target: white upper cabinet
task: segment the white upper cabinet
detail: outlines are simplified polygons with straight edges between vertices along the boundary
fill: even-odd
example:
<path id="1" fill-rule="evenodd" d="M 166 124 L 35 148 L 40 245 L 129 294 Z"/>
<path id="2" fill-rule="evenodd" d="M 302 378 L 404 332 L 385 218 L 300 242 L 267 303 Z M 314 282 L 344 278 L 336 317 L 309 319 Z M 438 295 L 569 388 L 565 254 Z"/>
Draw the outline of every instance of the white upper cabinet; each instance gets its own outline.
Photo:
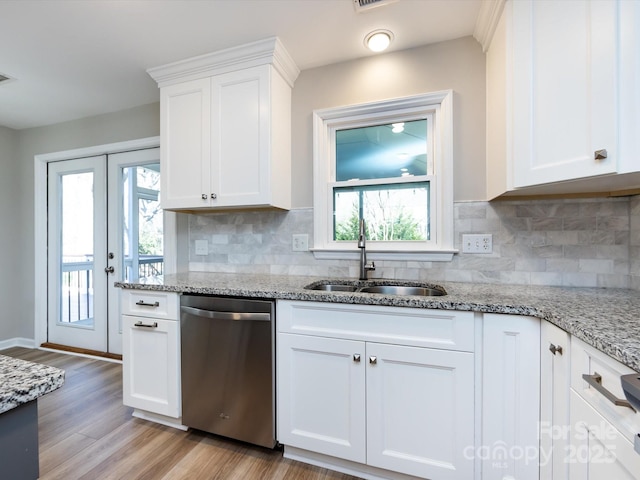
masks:
<path id="1" fill-rule="evenodd" d="M 616 45 L 617 8 L 615 2 L 572 1 L 540 2 L 535 1 L 513 2 L 512 46 L 513 50 L 513 132 L 514 188 L 615 172 L 618 155 L 617 142 L 617 112 L 616 103 L 618 72 Z"/>
<path id="2" fill-rule="evenodd" d="M 619 178 L 599 184 L 564 182 L 640 171 L 640 144 L 634 131 L 637 127 L 639 99 L 637 88 L 640 64 L 639 48 L 640 2 L 581 0 L 537 1 L 520 0 L 506 2 L 502 17 L 498 23 L 487 54 L 487 181 L 489 198 L 521 188 L 556 185 L 553 189 L 537 189 L 531 193 L 568 193 L 629 188 L 640 185 L 640 177 L 626 177 L 630 184 L 621 183 Z"/>
<path id="3" fill-rule="evenodd" d="M 162 205 L 164 209 L 186 210 L 243 207 L 271 207 L 289 209 L 291 200 L 291 88 L 299 71 L 278 39 L 273 38 L 148 70 L 161 87 L 161 133 Z"/>

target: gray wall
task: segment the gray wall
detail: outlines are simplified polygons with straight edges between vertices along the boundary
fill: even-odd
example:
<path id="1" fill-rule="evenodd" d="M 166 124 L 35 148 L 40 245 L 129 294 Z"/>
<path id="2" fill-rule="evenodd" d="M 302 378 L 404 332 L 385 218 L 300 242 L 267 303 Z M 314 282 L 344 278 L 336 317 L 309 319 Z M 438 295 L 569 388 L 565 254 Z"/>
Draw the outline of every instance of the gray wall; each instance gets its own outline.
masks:
<path id="1" fill-rule="evenodd" d="M 459 39 L 422 47 L 302 71 L 295 83 L 292 101 L 292 170 L 293 183 L 292 203 L 294 207 L 312 207 L 312 110 L 374 101 L 450 89 L 454 91 L 454 200 L 486 200 L 485 172 L 485 57 L 479 44 L 470 36 Z"/>
<path id="2" fill-rule="evenodd" d="M 7 216 L 14 221 L 16 237 L 12 249 L 8 252 L 15 252 L 13 257 L 19 260 L 19 268 L 11 269 L 16 274 L 7 280 L 5 270 L 0 273 L 0 283 L 8 281 L 15 283 L 14 291 L 10 298 L 13 305 L 19 305 L 19 309 L 7 323 L 4 318 L 0 325 L 0 340 L 16 337 L 34 338 L 34 301 L 36 296 L 46 295 L 46 292 L 34 292 L 33 274 L 35 266 L 33 261 L 34 243 L 34 159 L 35 155 L 151 137 L 159 135 L 159 102 L 122 111 L 49 126 L 13 131 L 11 135 L 16 146 L 17 155 L 10 167 L 11 175 L 10 183 L 15 192 L 6 204 L 11 206 L 11 211 Z M 5 212 L 0 210 L 0 217 L 6 225 Z M 5 182 L 4 163 L 1 182 Z M 2 289 L 0 295 L 6 290 Z"/>
<path id="3" fill-rule="evenodd" d="M 24 237 L 22 236 L 19 203 L 20 192 L 16 180 L 19 176 L 18 165 L 17 132 L 4 127 L 0 127 L 0 219 L 2 223 L 0 230 L 0 303 L 2 307 L 0 315 L 0 340 L 21 336 L 21 329 L 16 320 L 22 312 L 20 306 L 16 301 L 20 293 L 20 283 L 17 278 L 19 274 L 21 255 L 18 255 L 20 243 Z"/>

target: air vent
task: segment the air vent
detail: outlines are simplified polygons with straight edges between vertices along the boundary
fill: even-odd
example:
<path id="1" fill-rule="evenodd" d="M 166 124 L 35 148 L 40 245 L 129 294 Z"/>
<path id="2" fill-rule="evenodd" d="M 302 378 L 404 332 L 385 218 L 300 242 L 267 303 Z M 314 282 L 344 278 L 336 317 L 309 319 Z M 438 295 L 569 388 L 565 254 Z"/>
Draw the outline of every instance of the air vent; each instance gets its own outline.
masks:
<path id="1" fill-rule="evenodd" d="M 361 13 L 372 9 L 381 6 L 386 5 L 397 2 L 399 0 L 353 0 L 354 7 L 357 13 Z"/>

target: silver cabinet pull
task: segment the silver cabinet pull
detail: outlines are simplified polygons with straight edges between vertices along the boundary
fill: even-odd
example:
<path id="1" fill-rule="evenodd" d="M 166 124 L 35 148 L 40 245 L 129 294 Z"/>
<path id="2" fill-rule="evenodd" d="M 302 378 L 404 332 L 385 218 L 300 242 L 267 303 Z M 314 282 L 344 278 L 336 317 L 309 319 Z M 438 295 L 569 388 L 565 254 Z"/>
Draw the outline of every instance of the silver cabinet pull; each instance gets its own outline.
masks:
<path id="1" fill-rule="evenodd" d="M 208 197 L 207 194 L 203 194 L 205 193 L 201 194 L 202 201 L 203 200 L 207 200 Z"/>
<path id="2" fill-rule="evenodd" d="M 608 154 L 607 150 L 606 149 L 602 149 L 600 150 L 596 150 L 594 153 L 594 159 L 597 160 L 602 160 L 607 158 Z"/>
<path id="3" fill-rule="evenodd" d="M 139 321 L 134 324 L 135 327 L 153 328 L 157 328 L 158 326 L 157 322 L 153 322 L 153 324 L 146 324 L 141 321 Z"/>
<path id="4" fill-rule="evenodd" d="M 377 357 L 375 356 L 371 356 L 369 359 L 369 363 L 372 364 L 377 364 Z"/>
<path id="5" fill-rule="evenodd" d="M 354 354 L 353 357 L 353 361 L 357 363 L 359 363 L 361 360 L 361 355 L 359 354 Z"/>
<path id="6" fill-rule="evenodd" d="M 563 348 L 560 346 L 559 345 L 557 346 L 553 344 L 550 344 L 549 349 L 553 355 L 556 355 L 556 353 L 560 355 L 564 354 L 563 353 Z"/>
<path id="7" fill-rule="evenodd" d="M 217 199 L 217 194 L 215 193 L 211 193 L 210 198 L 211 196 L 212 201 L 213 200 Z"/>
<path id="8" fill-rule="evenodd" d="M 606 398 L 610 401 L 617 406 L 627 407 L 635 411 L 632 405 L 625 399 L 621 399 L 617 397 L 602 385 L 602 377 L 595 371 L 593 375 L 583 374 L 582 377 L 586 382 L 600 393 Z"/>
<path id="9" fill-rule="evenodd" d="M 153 303 L 147 303 L 142 300 L 138 300 L 140 301 L 136 302 L 136 305 L 140 306 L 151 307 L 159 307 L 159 302 L 157 301 Z"/>
<path id="10" fill-rule="evenodd" d="M 115 271 L 114 267 L 113 266 L 109 266 L 104 269 L 105 273 L 109 274 L 109 273 L 113 274 Z"/>

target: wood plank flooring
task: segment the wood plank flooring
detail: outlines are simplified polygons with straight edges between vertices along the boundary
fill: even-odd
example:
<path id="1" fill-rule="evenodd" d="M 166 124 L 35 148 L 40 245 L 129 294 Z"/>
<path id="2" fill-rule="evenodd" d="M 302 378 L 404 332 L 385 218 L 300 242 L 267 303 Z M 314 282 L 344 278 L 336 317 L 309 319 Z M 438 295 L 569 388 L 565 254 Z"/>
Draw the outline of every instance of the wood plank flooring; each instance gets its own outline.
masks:
<path id="1" fill-rule="evenodd" d="M 102 360 L 16 347 L 3 350 L 1 354 L 61 368 L 66 371 L 65 386 L 39 399 L 39 414 L 40 478 L 44 480 L 69 480 L 130 479 L 161 480 L 187 479 L 192 480 L 234 479 L 251 480 L 355 480 L 355 477 L 308 465 L 283 458 L 281 452 L 254 446 L 198 431 L 185 432 L 131 417 L 132 409 L 122 404 L 122 368 L 120 364 Z"/>

